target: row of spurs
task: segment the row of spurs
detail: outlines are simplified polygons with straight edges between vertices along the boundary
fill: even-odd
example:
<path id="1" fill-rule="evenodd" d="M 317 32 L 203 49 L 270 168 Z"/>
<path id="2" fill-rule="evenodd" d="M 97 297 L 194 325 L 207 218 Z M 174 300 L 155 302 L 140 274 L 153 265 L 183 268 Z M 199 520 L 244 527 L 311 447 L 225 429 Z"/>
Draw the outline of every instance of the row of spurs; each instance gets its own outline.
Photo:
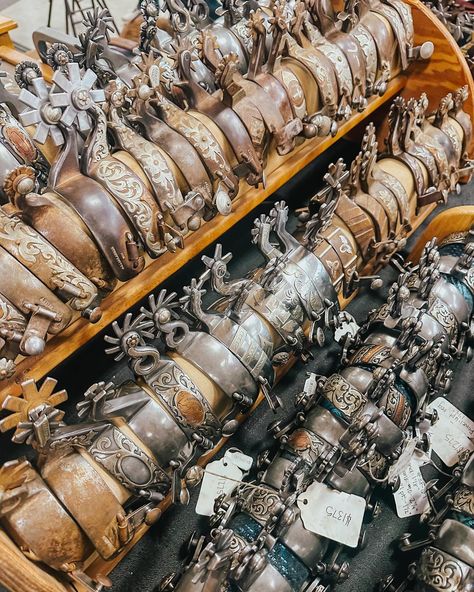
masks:
<path id="1" fill-rule="evenodd" d="M 183 246 L 183 236 L 219 211 L 229 213 L 242 176 L 252 185 L 262 180 L 266 147 L 275 144 L 280 154 L 289 151 L 301 129 L 313 129 L 317 118 L 306 115 L 317 111 L 316 104 L 307 109 L 311 96 L 330 100 L 319 109 L 330 114 L 328 134 L 338 113 L 348 114 L 347 105 L 340 111 L 342 92 L 324 51 L 337 53 L 335 64 L 345 63 L 340 54 L 352 33 L 337 33 L 338 44 L 321 39 L 304 47 L 287 32 L 280 31 L 289 14 L 276 5 L 271 16 L 252 12 L 248 17 L 254 48 L 245 78 L 231 59 L 220 70 L 229 86 L 210 93 L 205 84 L 185 75 L 199 71 L 186 35 L 178 38 L 172 62 L 168 54 L 155 54 L 152 21 L 159 23 L 148 4 L 143 6 L 146 16 L 141 41 L 143 53 L 130 61 L 106 44 L 107 14 L 90 14 L 87 31 L 81 38 L 81 51 L 74 56 L 68 45 L 52 41 L 46 52 L 48 61 L 56 67 L 53 86 L 48 88 L 36 64 L 27 61 L 17 68 L 16 80 L 22 89 L 18 97 L 2 87 L 1 136 L 3 197 L 10 202 L 2 208 L 3 225 L 8 231 L 0 253 L 2 269 L 11 280 L 3 292 L 2 315 L 7 321 L 2 332 L 4 359 L 13 360 L 18 352 L 28 355 L 42 353 L 46 335 L 63 331 L 77 311 L 94 322 L 100 318 L 100 301 L 119 280 L 124 281 L 138 275 L 145 265 L 144 252 L 152 257 Z M 436 118 L 431 127 L 443 127 L 444 151 L 451 145 L 447 159 L 440 152 L 424 183 L 422 166 L 417 168 L 417 191 L 435 188 L 442 177 L 441 191 L 452 185 L 457 172 L 465 168 L 465 149 L 470 131 L 462 112 L 463 92 L 446 102 L 443 115 Z M 396 8 L 380 3 L 367 13 L 372 19 L 388 10 L 398 25 L 405 14 L 405 32 L 411 31 L 409 10 L 397 1 Z M 268 61 L 280 55 L 281 38 L 297 52 L 277 61 L 281 79 L 259 63 L 268 52 Z M 410 41 L 392 44 L 392 50 L 405 56 L 402 67 L 413 53 Z M 424 122 L 427 106 L 417 102 L 414 120 L 416 130 Z M 448 140 L 444 137 L 455 119 L 465 126 Z M 331 80 L 337 85 L 332 87 L 321 93 L 321 84 Z M 45 153 L 53 163 L 50 167 L 38 144 L 46 143 Z M 26 300 L 19 295 L 19 285 L 28 287 Z M 8 363 L 1 374 L 10 374 L 14 366 Z M 288 101 L 290 87 L 299 101 Z M 261 21 L 273 23 L 270 35 Z M 32 142 L 19 120 L 33 133 Z M 276 109 L 276 96 L 286 105 Z M 292 6 L 295 15 L 302 13 L 301 7 Z M 289 82 L 282 93 L 284 78 Z M 296 102 L 302 110 L 296 115 Z"/>
<path id="2" fill-rule="evenodd" d="M 158 503 L 170 492 L 174 501 L 188 502 L 188 488 L 198 484 L 203 472 L 195 463 L 223 437 L 235 431 L 237 414 L 252 404 L 256 389 L 251 392 L 251 382 L 262 383 L 251 371 L 251 361 L 264 368 L 263 353 L 282 352 L 283 336 L 275 336 L 279 325 L 299 338 L 286 302 L 273 318 L 274 332 L 257 344 L 241 335 L 249 325 L 263 324 L 265 305 L 252 280 L 235 280 L 243 286 L 204 312 L 201 302 L 203 280 L 185 289 L 184 308 L 200 321 L 194 324 L 179 308 L 175 295 L 158 294 L 133 321 L 129 315 L 108 340 L 111 354 L 127 358 L 135 378 L 118 385 L 100 383 L 92 385 L 76 408 L 84 422 L 68 426 L 57 406 L 66 399 L 65 391 L 55 392 L 56 381 L 47 378 L 39 390 L 32 380 L 22 384 L 23 396 L 6 398 L 3 407 L 13 413 L 0 421 L 1 430 L 15 429 L 14 442 L 31 444 L 37 453 L 36 467 L 23 458 L 7 462 L 0 470 L 0 522 L 13 541 L 32 560 L 46 565 L 95 590 L 98 585 L 83 570 L 84 562 L 94 549 L 105 559 L 112 559 L 132 538 L 139 525 L 152 523 L 162 514 Z M 367 514 L 377 514 L 373 495 L 376 488 L 397 483 L 395 467 L 414 433 L 417 447 L 425 450 L 427 443 L 419 428 L 422 422 L 434 422 L 437 417 L 426 408 L 431 399 L 450 391 L 453 359 L 469 355 L 474 297 L 473 232 L 459 232 L 449 235 L 438 247 L 434 239 L 426 245 L 417 266 L 408 266 L 391 288 L 385 304 L 371 311 L 358 331 L 343 332 L 341 363 L 336 372 L 327 377 L 311 374 L 296 401 L 296 413 L 286 421 L 273 422 L 271 431 L 279 443 L 278 451 L 260 454 L 258 480 L 217 501 L 211 532 L 199 541 L 182 573 L 166 578 L 162 590 L 218 590 L 228 580 L 240 590 L 261 590 L 265 585 L 279 591 L 326 590 L 348 576 L 348 564 L 340 560 L 345 547 L 305 527 L 296 498 L 317 482 L 330 489 L 364 498 Z M 443 525 L 432 545 L 450 553 L 446 540 L 456 547 L 464 583 L 472 581 L 472 566 L 463 536 L 472 541 L 471 529 L 462 522 L 459 512 L 472 516 L 472 493 L 454 498 L 461 507 L 453 507 L 458 524 Z M 323 334 L 344 327 L 347 317 L 327 304 L 326 314 L 315 322 Z M 295 272 L 296 264 L 290 255 L 278 278 L 268 279 L 266 294 Z M 222 281 L 227 258 L 218 251 L 211 265 L 217 281 Z M 15 568 L 5 558 L 2 572 L 10 575 Z M 472 486 L 467 468 L 460 485 Z M 433 501 L 440 500 L 449 487 L 438 491 Z M 235 347 L 237 343 L 244 344 L 248 357 Z M 157 345 L 157 337 L 166 345 L 166 354 Z M 433 524 L 446 516 L 444 511 L 436 515 Z M 455 473 L 454 485 L 458 484 L 462 469 Z M 455 533 L 444 536 L 447 527 Z"/>
<path id="3" fill-rule="evenodd" d="M 94 101 L 104 91 L 84 89 L 85 79 L 90 87 L 96 77 L 90 72 L 81 78 L 78 64 L 68 63 L 67 68 L 80 90 L 61 72 L 55 72 L 56 83 L 65 91 L 49 93 L 45 83 L 31 64 L 17 70 L 18 78 L 29 80 L 37 95 L 24 87 L 19 95 L 32 103 L 37 99 L 36 108 L 21 114 L 28 123 L 38 123 L 35 134 L 43 141 L 50 135 L 65 140 L 51 168 L 25 130 L 4 104 L 0 112 L 3 133 L 1 146 L 4 163 L 4 190 L 11 202 L 1 207 L 0 264 L 5 279 L 1 292 L 2 377 L 12 374 L 17 353 L 29 355 L 42 353 L 46 336 L 59 333 L 70 323 L 77 311 L 94 322 L 100 318 L 100 301 L 113 287 L 117 278 L 123 280 L 137 274 L 145 266 L 141 248 L 158 236 L 167 240 L 176 229 L 161 214 L 155 218 L 158 206 L 143 180 L 132 169 L 132 161 L 143 166 L 142 171 L 161 171 L 159 146 L 146 140 L 118 118 L 107 124 L 105 112 Z M 390 129 L 385 152 L 378 156 L 374 126 L 369 126 L 361 152 L 349 172 L 343 172 L 340 181 L 334 181 L 324 196 L 331 201 L 338 184 L 345 187 L 340 217 L 348 223 L 358 211 L 361 224 L 350 241 L 364 263 L 374 257 L 390 257 L 410 228 L 419 210 L 430 203 L 445 200 L 448 193 L 469 176 L 470 168 L 467 152 L 473 125 L 462 107 L 468 92 L 463 88 L 453 94 L 446 95 L 433 115 L 427 115 L 428 100 L 424 95 L 418 100 L 396 99 L 389 114 Z M 127 150 L 119 150 L 112 154 L 107 143 L 107 132 L 120 130 L 126 136 L 135 137 Z M 337 254 L 330 252 L 325 263 L 331 270 L 335 284 L 345 264 Z M 78 131 L 81 121 L 88 121 L 89 111 L 95 114 L 96 124 L 83 143 Z M 193 211 L 188 202 L 178 200 L 179 204 L 167 211 L 182 221 Z M 357 256 L 346 271 L 346 291 L 351 291 L 350 279 Z M 39 114 L 49 113 L 59 124 L 38 121 Z M 30 192 L 42 177 L 47 186 L 44 192 Z M 172 177 L 165 174 L 162 180 L 174 195 Z M 196 191 L 189 194 L 194 204 L 204 204 Z M 30 166 L 11 160 L 21 152 Z M 113 92 L 110 99 L 114 105 L 118 100 Z M 63 117 L 74 124 L 66 127 Z M 332 211 L 326 203 L 321 211 Z M 111 107 L 108 112 L 118 114 L 117 109 Z"/>

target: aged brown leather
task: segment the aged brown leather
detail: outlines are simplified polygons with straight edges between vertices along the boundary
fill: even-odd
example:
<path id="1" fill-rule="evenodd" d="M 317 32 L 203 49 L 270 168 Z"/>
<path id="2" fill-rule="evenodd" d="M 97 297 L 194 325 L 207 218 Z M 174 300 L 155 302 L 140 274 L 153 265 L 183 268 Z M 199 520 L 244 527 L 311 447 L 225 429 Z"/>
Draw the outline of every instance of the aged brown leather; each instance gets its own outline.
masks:
<path id="1" fill-rule="evenodd" d="M 54 193 L 49 192 L 43 195 L 35 194 L 21 195 L 15 200 L 14 205 L 19 211 L 22 219 L 50 242 L 93 283 L 103 292 L 111 292 L 116 282 L 110 267 L 93 240 L 87 228 L 78 215 L 65 203 L 58 196 L 54 197 Z"/>
<path id="2" fill-rule="evenodd" d="M 46 333 L 56 334 L 63 330 L 69 323 L 72 317 L 71 310 L 63 303 L 41 282 L 28 270 L 4 249 L 0 246 L 0 274 L 2 278 L 1 293 L 28 318 L 28 324 L 22 337 L 20 344 L 21 351 L 29 355 L 37 355 L 44 350 Z"/>
<path id="3" fill-rule="evenodd" d="M 77 142 L 75 129 L 69 128 L 63 130 L 65 138 L 65 145 L 51 169 L 49 181 L 50 187 L 68 203 L 82 219 L 86 225 L 117 278 L 122 281 L 130 279 L 142 271 L 144 262 L 139 245 L 139 241 L 113 199 L 100 184 L 80 172 L 77 153 Z"/>
<path id="4" fill-rule="evenodd" d="M 97 288 L 66 259 L 59 251 L 32 228 L 24 223 L 16 216 L 8 216 L 0 207 L 0 245 L 19 261 L 22 265 L 28 269 L 50 289 L 54 292 L 73 309 L 81 311 L 93 322 L 98 321 L 102 315 L 98 305 L 98 295 Z"/>
<path id="5" fill-rule="evenodd" d="M 177 245 L 182 246 L 182 239 L 181 235 L 165 223 L 161 212 L 153 196 L 140 178 L 125 164 L 110 154 L 106 137 L 107 131 L 107 123 L 105 113 L 99 108 L 94 108 L 95 125 L 93 130 L 88 136 L 81 157 L 81 171 L 99 182 L 117 202 L 140 237 L 147 253 L 153 258 L 159 257 L 168 248 L 173 251 Z"/>
<path id="6" fill-rule="evenodd" d="M 240 177 L 244 177 L 250 185 L 257 185 L 263 179 L 263 167 L 252 142 L 251 137 L 244 124 L 235 111 L 214 96 L 210 94 L 199 85 L 192 80 L 190 73 L 192 60 L 189 50 L 179 52 L 178 62 L 182 80 L 173 85 L 183 91 L 189 107 L 202 113 L 208 117 L 219 127 L 231 146 L 239 164 L 235 173 Z M 203 33 L 203 54 L 207 62 L 211 64 L 214 59 L 212 55 L 215 49 L 211 39 Z M 217 69 L 217 64 L 214 60 L 213 67 Z M 179 95 L 175 95 L 175 99 L 179 99 Z"/>

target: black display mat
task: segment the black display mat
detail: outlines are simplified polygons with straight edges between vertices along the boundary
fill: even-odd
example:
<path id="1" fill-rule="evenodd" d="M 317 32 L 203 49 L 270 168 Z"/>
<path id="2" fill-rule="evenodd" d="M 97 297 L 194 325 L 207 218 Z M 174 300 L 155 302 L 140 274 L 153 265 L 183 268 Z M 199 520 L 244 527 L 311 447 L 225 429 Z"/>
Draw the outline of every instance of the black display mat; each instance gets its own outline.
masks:
<path id="1" fill-rule="evenodd" d="M 189 506 L 174 506 L 152 527 L 110 575 L 113 582 L 112 592 L 152 592 L 162 578 L 180 565 L 188 538 L 194 530 L 207 530 L 208 519 L 197 516 L 194 510 L 200 486 L 191 493 Z M 418 517 L 399 519 L 396 515 L 391 492 L 378 491 L 383 508 L 381 515 L 367 526 L 367 544 L 365 549 L 352 552 L 345 557 L 350 563 L 349 579 L 335 588 L 340 592 L 367 592 L 374 590 L 379 579 L 391 573 L 397 564 L 401 570 L 412 560 L 411 556 L 401 555 L 394 544 L 399 535 L 414 528 Z M 322 176 L 326 172 L 328 163 L 342 155 L 348 163 L 358 147 L 343 141 L 334 146 L 228 232 L 219 240 L 225 252 L 234 251 L 235 257 L 229 265 L 232 277 L 241 277 L 248 271 L 263 262 L 263 258 L 251 243 L 250 232 L 254 219 L 261 213 L 270 211 L 271 202 L 285 199 L 292 209 L 299 207 L 322 185 Z M 333 345 L 314 351 L 315 359 L 305 365 L 298 362 L 274 389 L 283 402 L 283 407 L 276 415 L 263 403 L 234 434 L 227 447 L 233 446 L 254 457 L 262 450 L 276 444 L 266 431 L 268 423 L 292 413 L 295 395 L 301 391 L 308 371 L 328 374 L 338 367 L 339 346 Z M 103 334 L 100 334 L 50 375 L 59 380 L 59 387 L 68 389 L 69 401 L 65 406 L 68 424 L 76 421 L 74 407 L 90 384 L 103 380 L 113 380 L 118 383 L 132 376 L 125 363 L 116 364 L 104 352 Z M 468 365 L 462 360 L 453 366 L 455 374 L 449 400 L 471 417 L 474 417 L 472 392 L 474 372 L 474 362 Z M 383 302 L 389 287 L 398 275 L 390 268 L 383 271 L 384 287 L 374 292 L 361 292 L 347 309 L 358 321 L 362 321 L 370 310 Z M 199 255 L 159 287 L 180 293 L 181 287 L 202 272 Z M 438 207 L 435 215 L 447 207 L 474 203 L 474 185 L 463 186 L 460 196 L 451 196 L 448 206 Z M 0 462 L 29 452 L 9 443 L 8 434 L 0 435 Z M 408 242 L 404 252 L 409 253 L 426 222 Z M 212 255 L 214 248 L 213 244 L 204 254 Z M 144 302 L 130 310 L 137 310 Z M 216 458 L 223 455 L 225 448 Z"/>

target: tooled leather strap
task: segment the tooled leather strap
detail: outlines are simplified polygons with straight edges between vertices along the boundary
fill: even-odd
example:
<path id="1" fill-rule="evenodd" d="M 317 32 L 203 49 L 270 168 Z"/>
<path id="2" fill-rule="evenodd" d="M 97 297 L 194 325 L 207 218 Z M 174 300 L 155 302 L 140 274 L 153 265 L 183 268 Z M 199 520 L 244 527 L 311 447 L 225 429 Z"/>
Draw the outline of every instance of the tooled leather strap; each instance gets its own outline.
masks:
<path id="1" fill-rule="evenodd" d="M 91 305 L 98 295 L 96 287 L 83 275 L 54 247 L 32 228 L 26 225 L 16 216 L 8 216 L 0 207 L 0 245 L 4 248 L 34 274 L 53 291 L 62 293 L 72 308 L 82 311 Z"/>
<path id="2" fill-rule="evenodd" d="M 134 277 L 144 268 L 144 260 L 139 252 L 136 240 L 124 216 L 112 198 L 100 184 L 79 172 L 77 157 L 77 141 L 73 128 L 64 130 L 66 144 L 52 168 L 49 181 L 53 190 L 65 199 L 70 206 L 76 211 L 90 231 L 117 278 L 123 282 Z"/>
<path id="3" fill-rule="evenodd" d="M 168 125 L 186 138 L 199 154 L 214 182 L 222 181 L 226 186 L 232 198 L 238 193 L 238 180 L 232 170 L 220 145 L 210 130 L 204 126 L 204 124 L 166 99 L 152 99 L 148 102 L 157 113 Z"/>
<path id="4" fill-rule="evenodd" d="M 184 177 L 190 189 L 200 192 L 208 203 L 212 203 L 212 193 L 210 179 L 200 158 L 197 152 L 191 144 L 180 134 L 171 128 L 165 123 L 153 114 L 144 102 L 136 101 L 136 116 L 133 116 L 133 120 L 139 123 L 143 126 L 144 135 L 151 141 L 157 144 L 160 148 L 166 152 L 180 170 Z"/>
<path id="5" fill-rule="evenodd" d="M 107 262 L 96 245 L 82 220 L 58 197 L 58 205 L 51 199 L 53 195 L 50 191 L 48 194 L 29 194 L 25 196 L 20 196 L 14 205 L 18 207 L 21 213 L 21 218 L 43 236 L 52 244 L 88 278 L 102 291 L 109 292 L 113 289 L 115 282 L 112 272 Z"/>
<path id="6" fill-rule="evenodd" d="M 348 197 L 345 193 L 341 193 L 335 213 L 346 224 L 353 236 L 358 246 L 363 259 L 366 260 L 368 259 L 369 248 L 375 233 L 374 224 L 369 215 L 353 200 Z"/>
<path id="7" fill-rule="evenodd" d="M 254 185 L 261 181 L 263 170 L 250 136 L 243 122 L 235 112 L 221 101 L 207 92 L 190 78 L 176 84 L 177 87 L 183 90 L 190 108 L 195 109 L 210 118 L 220 129 L 230 144 L 239 164 L 236 174 L 245 177 L 249 185 Z"/>

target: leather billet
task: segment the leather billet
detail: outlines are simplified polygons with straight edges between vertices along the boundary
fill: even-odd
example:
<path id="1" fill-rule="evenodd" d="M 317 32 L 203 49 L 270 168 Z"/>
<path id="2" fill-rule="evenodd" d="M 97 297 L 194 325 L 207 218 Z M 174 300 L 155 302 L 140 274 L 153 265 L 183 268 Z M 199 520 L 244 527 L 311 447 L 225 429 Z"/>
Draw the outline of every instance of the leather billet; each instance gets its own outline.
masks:
<path id="1" fill-rule="evenodd" d="M 6 250 L 0 246 L 0 267 L 3 280 L 1 290 L 2 294 L 20 311 L 29 319 L 20 342 L 20 350 L 30 355 L 37 355 L 43 351 L 47 333 L 56 334 L 63 330 L 69 323 L 71 319 L 71 310 L 25 267 Z"/>
<path id="2" fill-rule="evenodd" d="M 95 320 L 100 320 L 100 309 L 97 308 L 98 296 L 97 288 L 83 275 L 58 251 L 31 227 L 26 225 L 17 216 L 9 216 L 0 209 L 0 245 L 31 271 L 51 290 L 56 293 L 75 310 L 82 311 L 85 316 L 91 317 Z"/>

